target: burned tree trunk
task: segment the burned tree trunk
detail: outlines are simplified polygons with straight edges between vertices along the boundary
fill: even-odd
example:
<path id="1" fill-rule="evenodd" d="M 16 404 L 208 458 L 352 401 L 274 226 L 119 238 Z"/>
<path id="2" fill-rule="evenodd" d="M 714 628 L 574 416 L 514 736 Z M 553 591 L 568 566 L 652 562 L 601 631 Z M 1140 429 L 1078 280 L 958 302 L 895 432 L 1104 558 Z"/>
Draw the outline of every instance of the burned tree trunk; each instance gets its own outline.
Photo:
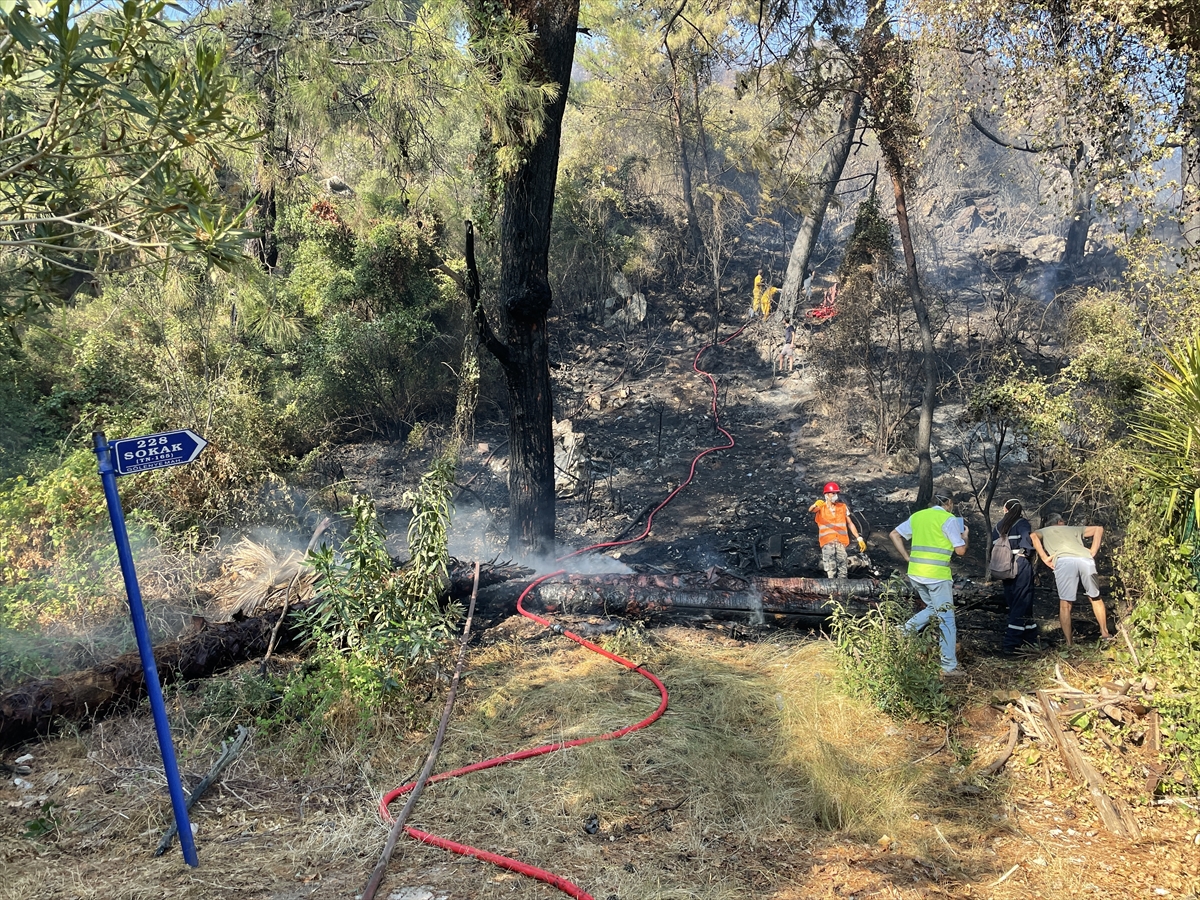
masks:
<path id="1" fill-rule="evenodd" d="M 242 662 L 264 656 L 277 623 L 284 614 L 281 600 L 297 586 L 293 576 L 301 566 L 299 555 L 278 562 L 269 552 L 255 554 L 243 550 L 245 566 L 237 569 L 237 620 L 215 623 L 196 616 L 193 632 L 153 649 L 162 684 L 211 676 Z M 25 684 L 0 693 L 0 748 L 54 732 L 61 721 L 83 725 L 134 707 L 147 693 L 139 653 L 133 651 L 86 670 Z M 278 651 L 297 648 L 305 635 L 298 616 L 289 615 L 305 609 L 312 600 L 311 585 L 306 585 L 289 607 L 274 648 Z M 451 569 L 447 593 L 451 601 L 469 597 L 474 583 L 473 566 L 456 561 Z M 485 565 L 480 576 L 480 585 L 489 585 L 531 576 L 532 571 L 509 565 Z M 255 576 L 253 566 L 266 567 L 259 578 Z M 242 614 L 259 609 L 257 616 L 242 618 Z M 319 536 L 327 521 L 317 528 L 313 541 Z M 250 580 L 250 591 L 241 583 Z"/>
<path id="2" fill-rule="evenodd" d="M 884 584 L 873 579 L 826 579 L 745 577 L 712 571 L 668 575 L 619 574 L 571 575 L 542 584 L 528 597 L 528 607 L 551 613 L 582 615 L 616 615 L 636 618 L 663 615 L 745 616 L 814 622 L 829 617 L 835 603 L 841 603 L 853 614 L 864 614 L 884 593 Z M 133 651 L 84 671 L 32 682 L 0 694 L 0 748 L 53 733 L 63 721 L 84 725 L 136 706 L 147 692 L 139 654 Z M 277 607 L 254 617 L 218 624 L 197 617 L 194 632 L 154 648 L 155 658 L 162 684 L 214 675 L 241 662 L 262 657 L 283 610 Z M 532 570 L 507 564 L 484 566 L 479 579 L 481 600 L 506 615 L 513 613 L 516 599 L 528 585 Z M 472 568 L 458 560 L 452 567 L 446 598 L 453 600 L 469 597 L 475 581 Z M 297 617 L 287 615 L 276 648 L 295 648 L 304 636 Z M 290 613 L 303 609 L 308 603 L 290 606 Z"/>
<path id="3" fill-rule="evenodd" d="M 506 15 L 528 27 L 533 37 L 530 58 L 521 66 L 520 77 L 528 82 L 555 86 L 554 99 L 545 103 L 541 129 L 536 138 L 520 149 L 520 163 L 503 178 L 500 235 L 501 254 L 499 284 L 502 341 L 490 328 L 476 296 L 470 299 L 484 344 L 502 366 L 508 389 L 510 457 L 509 484 L 509 546 L 512 551 L 544 552 L 554 547 L 555 507 L 552 424 L 553 402 L 550 377 L 547 318 L 553 300 L 548 274 L 548 256 L 562 122 L 572 67 L 580 0 L 555 4 L 513 0 L 496 5 L 475 0 L 470 4 L 478 29 Z M 499 70 L 503 62 L 495 57 L 481 60 L 488 68 Z"/>
<path id="4" fill-rule="evenodd" d="M 1067 169 L 1071 179 L 1071 208 L 1064 249 L 1060 262 L 1066 267 L 1079 267 L 1084 261 L 1088 236 L 1093 217 L 1092 209 L 1095 186 L 1095 178 L 1083 165 L 1086 154 L 1086 147 L 1081 143 L 1077 145 L 1074 157 Z M 1065 278 L 1065 273 L 1060 273 L 1060 279 Z"/>
<path id="5" fill-rule="evenodd" d="M 679 79 L 675 58 L 669 44 L 669 27 L 664 31 L 663 45 L 671 70 L 671 110 L 676 142 L 676 150 L 679 160 L 682 193 L 685 206 L 687 242 L 689 252 L 693 255 L 698 253 L 702 244 L 698 215 L 695 206 L 692 171 L 687 144 L 686 124 L 684 118 Z"/>
<path id="6" fill-rule="evenodd" d="M 537 598 L 547 612 L 615 614 L 634 617 L 664 613 L 700 612 L 711 614 L 738 612 L 822 619 L 830 614 L 835 603 L 841 602 L 857 613 L 864 612 L 881 591 L 879 583 L 870 579 L 834 579 L 742 577 L 722 575 L 714 579 L 705 572 L 675 575 L 570 575 L 566 580 L 544 583 L 536 589 Z"/>
<path id="7" fill-rule="evenodd" d="M 822 167 L 813 204 L 804 217 L 791 250 L 781 291 L 780 304 L 786 315 L 792 321 L 813 250 L 816 245 L 827 210 L 834 196 L 852 149 L 863 103 L 863 93 L 860 79 L 856 79 L 847 90 L 837 131 L 832 139 L 829 154 Z"/>
<path id="8" fill-rule="evenodd" d="M 883 592 L 883 584 L 873 579 L 828 579 L 745 577 L 712 571 L 666 575 L 634 574 L 568 575 L 539 584 L 526 598 L 526 608 L 551 614 L 623 616 L 633 618 L 654 618 L 659 616 L 768 617 L 816 622 L 829 617 L 835 603 L 843 603 L 852 614 L 864 614 Z M 496 608 L 513 604 L 529 582 L 523 580 L 493 585 L 479 592 L 481 601 Z"/>
<path id="9" fill-rule="evenodd" d="M 934 410 L 936 405 L 937 367 L 932 327 L 928 307 L 919 281 L 908 215 L 902 169 L 886 148 L 884 154 L 892 177 L 897 215 L 906 265 L 908 287 L 922 344 L 923 388 L 915 443 L 918 460 L 918 491 L 914 509 L 921 509 L 928 506 L 933 496 L 933 471 L 930 451 Z"/>
<path id="10" fill-rule="evenodd" d="M 87 670 L 29 683 L 0 694 L 0 748 L 54 732 L 59 722 L 87 723 L 133 707 L 148 693 L 138 652 L 133 651 Z M 281 610 L 276 609 L 257 617 L 216 625 L 197 617 L 197 630 L 181 639 L 160 645 L 153 650 L 162 684 L 210 675 L 263 654 Z M 294 646 L 300 635 L 294 627 L 284 627 L 276 646 Z"/>
<path id="11" fill-rule="evenodd" d="M 930 452 L 934 408 L 936 404 L 937 364 L 929 309 L 920 284 L 906 200 L 906 182 L 911 182 L 917 161 L 918 130 L 913 109 L 912 62 L 908 42 L 893 37 L 884 0 L 869 0 L 863 52 L 867 71 L 874 76 L 867 93 L 871 106 L 871 121 L 893 184 L 897 220 L 906 267 L 908 291 L 918 325 L 922 348 L 922 367 L 924 382 L 915 444 L 918 461 L 918 494 L 913 509 L 921 509 L 929 505 L 933 495 L 933 473 Z"/>

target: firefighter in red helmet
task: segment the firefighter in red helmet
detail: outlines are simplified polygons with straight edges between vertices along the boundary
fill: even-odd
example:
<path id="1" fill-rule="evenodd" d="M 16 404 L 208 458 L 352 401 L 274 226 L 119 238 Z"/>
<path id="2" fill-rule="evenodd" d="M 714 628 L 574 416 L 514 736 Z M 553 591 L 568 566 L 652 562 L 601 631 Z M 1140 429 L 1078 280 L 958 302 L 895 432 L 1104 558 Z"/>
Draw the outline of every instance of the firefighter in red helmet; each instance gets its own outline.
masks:
<path id="1" fill-rule="evenodd" d="M 825 483 L 823 490 L 824 498 L 809 506 L 809 512 L 813 513 L 819 532 L 819 542 L 824 570 L 828 578 L 846 578 L 848 574 L 847 548 L 852 534 L 861 552 L 866 549 L 865 539 L 860 535 L 850 516 L 848 506 L 839 500 L 839 485 L 835 482 Z"/>

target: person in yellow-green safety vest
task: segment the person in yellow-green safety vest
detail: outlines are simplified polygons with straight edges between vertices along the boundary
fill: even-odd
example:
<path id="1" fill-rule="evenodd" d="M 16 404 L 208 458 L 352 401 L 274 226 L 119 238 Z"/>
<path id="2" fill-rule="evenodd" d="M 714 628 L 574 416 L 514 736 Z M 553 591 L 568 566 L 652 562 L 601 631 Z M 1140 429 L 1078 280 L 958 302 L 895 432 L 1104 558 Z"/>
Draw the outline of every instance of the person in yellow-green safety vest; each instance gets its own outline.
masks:
<path id="1" fill-rule="evenodd" d="M 953 585 L 950 564 L 952 555 L 964 556 L 967 551 L 968 530 L 962 519 L 953 515 L 954 504 L 952 497 L 936 494 L 933 506 L 915 513 L 890 532 L 890 539 L 908 564 L 907 574 L 925 607 L 903 625 L 904 630 L 911 633 L 920 630 L 937 618 L 940 628 L 941 666 L 943 676 L 961 675 L 956 654 L 956 626 L 953 603 Z M 904 545 L 910 541 L 911 549 Z"/>

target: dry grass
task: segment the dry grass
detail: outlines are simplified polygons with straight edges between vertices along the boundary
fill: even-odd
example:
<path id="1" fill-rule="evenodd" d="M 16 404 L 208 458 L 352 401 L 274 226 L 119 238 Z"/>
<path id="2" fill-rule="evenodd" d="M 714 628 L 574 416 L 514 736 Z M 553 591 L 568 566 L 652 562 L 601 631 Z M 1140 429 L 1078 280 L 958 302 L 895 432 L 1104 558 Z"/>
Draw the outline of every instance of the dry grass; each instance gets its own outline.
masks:
<path id="1" fill-rule="evenodd" d="M 786 641 L 748 646 L 686 640 L 695 633 L 679 631 L 673 641 L 639 657 L 668 684 L 672 703 L 664 718 L 650 728 L 618 742 L 594 744 L 433 787 L 417 812 L 421 827 L 553 868 L 566 855 L 581 872 L 591 872 L 588 889 L 597 896 L 722 898 L 745 894 L 747 866 L 758 865 L 767 879 L 773 867 L 751 861 L 781 853 L 794 856 L 825 832 L 874 842 L 885 833 L 916 855 L 928 856 L 936 839 L 920 819 L 930 776 L 905 762 L 916 754 L 904 735 L 874 711 L 838 694 L 831 676 L 831 661 L 822 646 Z M 476 678 L 470 709 L 463 709 L 438 766 L 444 770 L 508 750 L 616 729 L 653 711 L 658 695 L 646 681 L 590 654 L 554 644 L 532 654 L 507 678 Z M 510 645 L 474 657 L 475 671 L 496 676 L 512 662 Z M 653 843 L 658 872 L 644 872 L 636 845 Z M 409 846 L 406 857 L 431 860 L 430 851 Z M 588 836 L 584 827 L 591 816 L 598 818 L 599 833 Z M 744 855 L 737 872 L 728 871 L 728 859 Z"/>
<path id="2" fill-rule="evenodd" d="M 907 763 L 929 751 L 872 710 L 840 695 L 823 646 L 786 639 L 747 646 L 680 629 L 636 642 L 637 659 L 665 679 L 672 704 L 660 722 L 623 740 L 594 744 L 429 787 L 412 824 L 561 872 L 599 898 L 630 900 L 768 898 L 806 875 L 812 848 L 843 838 L 873 844 L 884 832 L 911 858 L 941 857 L 939 842 L 925 823 L 938 762 Z M 302 766 L 285 743 L 255 738 L 195 813 L 202 867 L 186 871 L 176 849 L 158 861 L 148 856 L 170 815 L 150 719 L 144 716 L 112 721 L 75 740 L 60 740 L 36 750 L 35 784 L 50 766 L 62 776 L 48 792 L 63 820 L 53 835 L 36 841 L 19 836 L 37 808 L 3 808 L 16 794 L 0 788 L 0 897 L 273 897 L 350 896 L 360 890 L 387 834 L 373 807 L 380 794 L 414 776 L 428 747 L 428 733 L 405 736 L 383 719 L 369 744 L 328 734 L 317 765 Z M 616 729 L 642 718 L 656 708 L 658 694 L 646 680 L 562 640 L 507 639 L 476 650 L 439 763 L 442 771 L 510 750 Z M 389 886 L 433 884 L 454 898 L 557 897 L 555 890 L 410 842 L 402 842 L 392 863 Z M 187 783 L 199 779 L 217 753 L 228 722 L 196 718 L 187 694 L 174 697 L 178 752 Z M 425 712 L 434 717 L 441 698 L 431 698 Z M 599 827 L 590 835 L 585 827 L 594 815 Z"/>

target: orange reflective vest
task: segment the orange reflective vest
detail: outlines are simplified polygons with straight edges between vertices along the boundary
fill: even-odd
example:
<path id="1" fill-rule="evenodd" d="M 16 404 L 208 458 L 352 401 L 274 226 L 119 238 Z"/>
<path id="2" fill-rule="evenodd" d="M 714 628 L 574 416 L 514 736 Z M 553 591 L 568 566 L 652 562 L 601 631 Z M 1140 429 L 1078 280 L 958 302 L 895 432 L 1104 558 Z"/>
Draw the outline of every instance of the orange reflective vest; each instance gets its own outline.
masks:
<path id="1" fill-rule="evenodd" d="M 820 500 L 815 511 L 815 520 L 819 528 L 819 545 L 822 547 L 835 540 L 845 546 L 849 546 L 848 519 L 848 506 L 840 501 L 830 504 Z"/>

